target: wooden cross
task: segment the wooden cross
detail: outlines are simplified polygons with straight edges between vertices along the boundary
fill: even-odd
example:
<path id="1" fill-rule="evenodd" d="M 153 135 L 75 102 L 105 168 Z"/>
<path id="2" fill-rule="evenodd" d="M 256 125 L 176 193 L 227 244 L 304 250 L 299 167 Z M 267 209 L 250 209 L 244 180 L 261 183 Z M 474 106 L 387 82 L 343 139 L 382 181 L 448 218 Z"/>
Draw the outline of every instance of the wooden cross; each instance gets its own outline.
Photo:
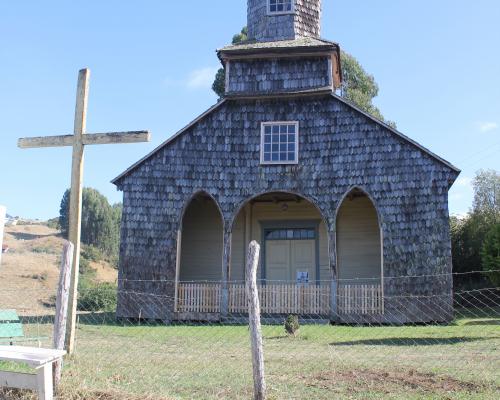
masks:
<path id="1" fill-rule="evenodd" d="M 73 146 L 69 219 L 69 241 L 73 243 L 74 247 L 68 313 L 68 325 L 65 346 L 70 355 L 74 350 L 76 319 L 78 278 L 80 251 L 81 219 L 82 207 L 82 183 L 85 145 L 148 142 L 151 138 L 148 131 L 119 132 L 86 134 L 86 120 L 90 69 L 83 69 L 79 71 L 73 135 L 26 138 L 19 139 L 18 144 L 20 148 L 31 148 Z"/>

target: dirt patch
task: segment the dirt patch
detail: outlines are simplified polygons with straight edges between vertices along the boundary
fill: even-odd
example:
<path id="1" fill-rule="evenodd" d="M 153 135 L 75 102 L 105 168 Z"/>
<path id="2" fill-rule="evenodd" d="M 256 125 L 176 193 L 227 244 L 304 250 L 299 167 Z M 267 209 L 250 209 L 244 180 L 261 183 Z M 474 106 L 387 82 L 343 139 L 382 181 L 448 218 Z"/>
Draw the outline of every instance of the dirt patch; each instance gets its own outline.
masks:
<path id="1" fill-rule="evenodd" d="M 27 316 L 51 314 L 54 310 L 54 302 L 59 276 L 59 264 L 64 242 L 59 231 L 43 225 L 19 225 L 5 228 L 5 234 L 4 243 L 8 245 L 9 251 L 2 255 L 2 263 L 0 267 L 0 309 L 14 309 L 21 315 Z M 99 282 L 117 282 L 117 270 L 104 261 L 97 263 L 91 263 L 91 267 L 96 270 L 95 280 Z"/>
<path id="2" fill-rule="evenodd" d="M 309 386 L 327 389 L 334 389 L 340 382 L 345 385 L 349 386 L 349 390 L 359 393 L 364 392 L 375 391 L 383 393 L 390 393 L 394 391 L 400 391 L 439 394 L 447 394 L 459 392 L 475 393 L 479 393 L 485 390 L 485 386 L 474 383 L 461 381 L 450 377 L 426 373 L 421 373 L 413 370 L 393 372 L 361 369 L 362 370 L 342 371 L 332 371 L 304 378 Z"/>

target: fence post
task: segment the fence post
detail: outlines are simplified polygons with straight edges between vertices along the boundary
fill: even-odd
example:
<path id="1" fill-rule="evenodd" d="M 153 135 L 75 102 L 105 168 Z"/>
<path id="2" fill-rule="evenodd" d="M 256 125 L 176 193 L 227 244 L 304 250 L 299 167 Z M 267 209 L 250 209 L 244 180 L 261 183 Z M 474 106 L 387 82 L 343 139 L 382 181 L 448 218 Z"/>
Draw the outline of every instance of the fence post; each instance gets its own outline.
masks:
<path id="1" fill-rule="evenodd" d="M 1 266 L 2 250 L 4 230 L 5 220 L 6 214 L 6 210 L 5 206 L 0 205 L 0 264 Z"/>
<path id="2" fill-rule="evenodd" d="M 57 291 L 56 306 L 56 312 L 54 322 L 54 328 L 53 345 L 54 349 L 60 350 L 64 349 L 66 330 L 69 294 L 71 279 L 71 273 L 74 249 L 74 245 L 70 242 L 66 242 L 63 249 L 60 272 L 59 283 Z M 61 378 L 62 364 L 62 360 L 53 363 L 53 370 L 54 388 L 57 388 Z"/>
<path id="3" fill-rule="evenodd" d="M 264 370 L 263 346 L 260 317 L 260 306 L 256 278 L 260 252 L 260 246 L 256 241 L 252 241 L 249 246 L 248 253 L 246 271 L 246 288 L 248 300 L 249 322 L 251 338 L 253 372 L 254 386 L 254 400 L 264 400 L 266 396 L 266 388 Z"/>

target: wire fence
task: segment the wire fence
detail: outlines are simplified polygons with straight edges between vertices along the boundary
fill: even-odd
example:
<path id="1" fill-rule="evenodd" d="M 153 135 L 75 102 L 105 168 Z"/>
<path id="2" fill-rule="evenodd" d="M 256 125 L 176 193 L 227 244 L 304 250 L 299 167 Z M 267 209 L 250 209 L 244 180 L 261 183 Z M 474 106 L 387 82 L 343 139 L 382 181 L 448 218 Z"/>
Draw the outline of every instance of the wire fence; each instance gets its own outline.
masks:
<path id="1" fill-rule="evenodd" d="M 472 290 L 452 290 L 450 274 L 430 276 L 391 277 L 392 283 L 354 282 L 300 284 L 288 282 L 262 282 L 259 287 L 262 315 L 266 377 L 270 399 L 297 399 L 366 398 L 368 393 L 373 398 L 500 398 L 500 288 L 484 287 Z M 97 302 L 109 310 L 95 312 L 79 311 L 75 354 L 65 360 L 60 399 L 145 399 L 247 399 L 252 397 L 252 368 L 245 294 L 240 281 L 227 284 L 229 295 L 226 303 L 221 293 L 227 287 L 217 282 L 161 282 L 177 288 L 169 296 L 125 288 L 130 282 L 119 282 L 118 312 L 105 301 Z M 1 282 L 0 310 L 15 310 L 22 326 L 22 336 L 0 338 L 0 342 L 50 347 L 52 342 L 55 292 L 47 288 L 11 290 L 7 282 Z M 30 394 L 17 392 L 2 392 L 5 399 L 29 398 Z M 167 317 L 148 318 L 148 313 L 161 313 L 166 309 L 176 310 Z M 440 287 L 443 291 L 429 295 L 429 287 Z M 20 367 L 0 363 L 2 369 Z M 83 299 L 91 294 L 84 290 L 79 294 Z"/>

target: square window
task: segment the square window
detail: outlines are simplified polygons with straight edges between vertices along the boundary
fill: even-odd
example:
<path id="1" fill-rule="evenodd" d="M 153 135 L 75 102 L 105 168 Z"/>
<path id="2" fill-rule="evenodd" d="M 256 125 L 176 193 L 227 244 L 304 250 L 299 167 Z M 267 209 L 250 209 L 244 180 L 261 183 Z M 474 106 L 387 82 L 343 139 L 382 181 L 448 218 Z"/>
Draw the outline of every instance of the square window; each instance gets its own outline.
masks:
<path id="1" fill-rule="evenodd" d="M 298 123 L 284 122 L 267 122 L 262 123 L 261 154 L 261 162 L 273 164 L 296 164 L 298 161 L 297 157 L 298 141 Z"/>
<path id="2" fill-rule="evenodd" d="M 268 0 L 269 4 L 269 12 L 272 13 L 276 13 L 293 12 L 293 1 L 295 0 Z"/>

